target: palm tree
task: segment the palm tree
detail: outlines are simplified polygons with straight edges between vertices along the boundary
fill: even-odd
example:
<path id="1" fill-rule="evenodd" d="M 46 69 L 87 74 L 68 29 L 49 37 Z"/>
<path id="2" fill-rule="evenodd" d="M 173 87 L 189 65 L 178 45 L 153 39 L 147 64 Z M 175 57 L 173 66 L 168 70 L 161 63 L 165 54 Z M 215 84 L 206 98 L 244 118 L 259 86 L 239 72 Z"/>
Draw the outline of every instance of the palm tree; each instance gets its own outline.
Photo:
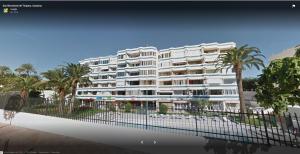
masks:
<path id="1" fill-rule="evenodd" d="M 65 97 L 68 91 L 70 86 L 68 77 L 67 76 L 66 72 L 64 68 L 57 68 L 53 70 L 48 70 L 47 72 L 43 72 L 42 75 L 48 80 L 44 82 L 44 83 L 53 88 L 58 93 L 59 97 L 59 102 L 60 100 L 59 107 L 59 112 L 62 113 L 63 113 L 63 105 L 65 101 Z"/>
<path id="2" fill-rule="evenodd" d="M 16 77 L 11 79 L 10 84 L 11 82 L 12 88 L 20 90 L 20 95 L 22 100 L 23 106 L 26 103 L 29 95 L 29 92 L 33 90 L 36 90 L 38 84 L 40 80 L 36 77 L 22 77 L 18 76 Z"/>
<path id="3" fill-rule="evenodd" d="M 11 69 L 7 66 L 0 66 L 0 76 L 3 77 L 7 75 L 12 73 Z"/>
<path id="4" fill-rule="evenodd" d="M 230 50 L 225 54 L 223 54 L 219 55 L 218 60 L 217 69 L 222 69 L 226 68 L 226 74 L 230 68 L 231 69 L 232 69 L 234 73 L 235 71 L 238 88 L 238 89 L 240 104 L 240 111 L 241 113 L 245 113 L 245 105 L 243 92 L 242 77 L 242 71 L 246 69 L 246 68 L 250 69 L 254 66 L 256 69 L 260 70 L 260 67 L 265 67 L 262 58 L 266 58 L 265 57 L 257 47 L 248 47 L 248 45 L 244 45 L 239 48 L 236 47 Z"/>
<path id="5" fill-rule="evenodd" d="M 67 75 L 71 84 L 71 100 L 69 108 L 69 112 L 70 114 L 73 110 L 73 108 L 75 101 L 76 92 L 78 83 L 80 84 L 84 83 L 85 84 L 89 84 L 90 82 L 88 78 L 83 76 L 89 73 L 90 71 L 90 67 L 89 69 L 88 65 L 82 65 L 78 64 L 68 63 L 65 67 Z"/>
<path id="6" fill-rule="evenodd" d="M 32 72 L 33 73 L 36 73 L 36 71 L 32 64 L 28 63 L 24 64 L 23 64 L 19 67 L 15 69 L 16 73 L 17 71 L 19 75 L 30 76 Z"/>

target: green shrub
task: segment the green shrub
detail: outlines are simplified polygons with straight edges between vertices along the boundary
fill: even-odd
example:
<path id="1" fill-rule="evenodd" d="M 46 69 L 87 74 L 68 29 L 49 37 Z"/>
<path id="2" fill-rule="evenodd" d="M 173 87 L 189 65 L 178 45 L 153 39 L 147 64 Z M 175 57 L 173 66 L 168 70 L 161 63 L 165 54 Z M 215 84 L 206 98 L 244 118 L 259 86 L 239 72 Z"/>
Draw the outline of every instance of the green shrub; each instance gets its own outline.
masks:
<path id="1" fill-rule="evenodd" d="M 159 106 L 159 114 L 166 114 L 168 110 L 168 107 L 166 105 L 162 104 Z"/>
<path id="2" fill-rule="evenodd" d="M 115 105 L 111 104 L 108 104 L 108 110 L 114 112 L 116 111 L 116 109 Z"/>
<path id="3" fill-rule="evenodd" d="M 132 105 L 129 101 L 125 106 L 125 112 L 129 112 L 127 113 L 131 112 L 132 106 Z"/>

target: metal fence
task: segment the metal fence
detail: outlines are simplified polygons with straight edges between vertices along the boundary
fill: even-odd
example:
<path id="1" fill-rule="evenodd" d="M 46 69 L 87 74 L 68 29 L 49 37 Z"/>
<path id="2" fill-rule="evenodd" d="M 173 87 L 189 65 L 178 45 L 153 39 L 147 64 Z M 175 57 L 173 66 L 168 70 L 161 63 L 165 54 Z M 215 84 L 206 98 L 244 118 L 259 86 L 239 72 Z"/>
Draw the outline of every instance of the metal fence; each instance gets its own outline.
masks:
<path id="1" fill-rule="evenodd" d="M 212 111 L 202 110 L 197 107 L 186 107 L 188 108 L 178 110 L 168 109 L 167 113 L 162 114 L 155 107 L 147 106 L 126 106 L 126 104 L 115 104 L 100 102 L 91 102 L 87 104 L 75 103 L 71 113 L 68 104 L 62 105 L 62 109 L 59 109 L 59 103 L 54 101 L 53 102 L 29 103 L 22 107 L 21 111 L 31 113 L 58 117 L 89 122 L 120 126 L 131 127 L 155 131 L 173 133 L 183 135 L 204 136 L 204 137 L 238 141 L 246 143 L 264 144 L 271 145 L 279 145 L 296 147 L 300 147 L 300 135 L 299 131 L 300 119 L 299 115 L 289 113 L 285 113 L 282 115 L 259 113 L 243 113 L 216 111 Z"/>

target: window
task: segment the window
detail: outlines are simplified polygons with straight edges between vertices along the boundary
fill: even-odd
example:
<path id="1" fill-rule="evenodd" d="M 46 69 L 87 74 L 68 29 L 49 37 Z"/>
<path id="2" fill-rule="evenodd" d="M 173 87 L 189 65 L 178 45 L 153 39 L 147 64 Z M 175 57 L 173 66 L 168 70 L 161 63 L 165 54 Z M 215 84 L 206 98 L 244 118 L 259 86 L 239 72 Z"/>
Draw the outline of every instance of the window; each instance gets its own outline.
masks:
<path id="1" fill-rule="evenodd" d="M 191 61 L 187 62 L 191 65 L 196 64 L 203 64 L 203 60 L 198 60 L 196 61 Z"/>
<path id="2" fill-rule="evenodd" d="M 125 91 L 117 91 L 117 95 L 125 95 Z"/>
<path id="3" fill-rule="evenodd" d="M 164 61 L 166 62 L 161 62 L 160 65 L 160 67 L 170 67 L 170 62 L 168 61 Z"/>
<path id="4" fill-rule="evenodd" d="M 188 95 L 190 93 L 186 90 L 174 90 L 174 95 Z"/>
<path id="5" fill-rule="evenodd" d="M 125 62 L 124 64 L 118 64 L 118 67 L 121 68 L 125 68 L 126 66 Z"/>
<path id="6" fill-rule="evenodd" d="M 172 95 L 172 92 L 159 92 L 159 95 Z"/>
<path id="7" fill-rule="evenodd" d="M 234 84 L 236 82 L 235 79 L 224 79 L 223 83 L 224 81 L 224 84 Z"/>
<path id="8" fill-rule="evenodd" d="M 186 62 L 182 62 L 178 63 L 173 63 L 173 66 L 181 66 L 186 65 Z"/>
<path id="9" fill-rule="evenodd" d="M 106 84 L 101 84 L 101 87 L 108 87 L 108 86 L 107 82 Z"/>
<path id="10" fill-rule="evenodd" d="M 172 73 L 174 73 L 174 75 L 186 75 L 187 73 L 187 71 L 177 71 Z"/>
<path id="11" fill-rule="evenodd" d="M 217 73 L 217 70 L 216 69 L 212 69 L 210 70 L 206 70 L 206 73 Z"/>
<path id="12" fill-rule="evenodd" d="M 202 90 L 192 90 L 193 95 L 207 95 L 207 94 L 206 90 L 200 89 Z"/>
<path id="13" fill-rule="evenodd" d="M 159 58 L 164 59 L 162 58 L 167 58 L 171 57 L 171 53 L 164 53 L 160 55 Z"/>
<path id="14" fill-rule="evenodd" d="M 222 90 L 211 90 L 209 91 L 210 95 L 222 95 L 223 94 Z"/>
<path id="15" fill-rule="evenodd" d="M 139 72 L 131 72 L 130 71 L 129 76 L 139 76 Z"/>
<path id="16" fill-rule="evenodd" d="M 97 95 L 97 91 L 92 91 L 92 95 Z"/>
<path id="17" fill-rule="evenodd" d="M 172 81 L 163 81 L 159 83 L 161 84 L 159 85 L 172 85 Z"/>
<path id="18" fill-rule="evenodd" d="M 125 55 L 123 53 L 122 55 L 118 55 L 118 59 L 124 59 L 125 57 Z"/>
<path id="19" fill-rule="evenodd" d="M 155 91 L 153 90 L 143 90 L 141 91 L 142 95 L 154 95 L 155 93 Z"/>
<path id="20" fill-rule="evenodd" d="M 77 95 L 81 95 L 82 93 L 82 91 L 78 91 L 77 94 Z"/>
<path id="21" fill-rule="evenodd" d="M 154 70 L 140 70 L 139 73 L 140 71 L 140 75 L 155 75 L 156 73 L 156 71 Z"/>
<path id="22" fill-rule="evenodd" d="M 91 76 L 90 79 L 93 80 L 94 79 L 95 80 L 99 79 L 99 76 Z"/>
<path id="23" fill-rule="evenodd" d="M 237 93 L 238 92 L 234 89 L 226 89 L 225 91 L 224 89 L 224 94 L 227 95 L 236 95 Z"/>
<path id="24" fill-rule="evenodd" d="M 96 61 L 92 64 L 94 65 L 98 65 L 99 63 L 99 61 Z"/>
<path id="25" fill-rule="evenodd" d="M 185 80 L 175 80 L 173 81 L 174 85 L 184 85 L 188 82 Z"/>
<path id="26" fill-rule="evenodd" d="M 189 84 L 203 84 L 204 82 L 204 80 L 189 80 Z"/>
<path id="27" fill-rule="evenodd" d="M 208 50 L 209 49 L 205 50 L 204 49 L 204 53 L 215 53 L 219 50 L 216 49 Z"/>
<path id="28" fill-rule="evenodd" d="M 155 61 L 141 61 L 141 66 L 147 66 L 154 65 L 155 67 L 156 63 Z"/>
<path id="29" fill-rule="evenodd" d="M 171 72 L 161 72 L 160 71 L 159 76 L 170 76 L 171 74 Z"/>
<path id="30" fill-rule="evenodd" d="M 117 75 L 118 77 L 125 76 L 125 72 L 118 72 Z"/>
<path id="31" fill-rule="evenodd" d="M 108 76 L 106 74 L 105 76 L 101 76 L 101 79 L 108 79 Z"/>
<path id="32" fill-rule="evenodd" d="M 155 52 L 143 52 L 142 51 L 141 56 L 155 56 Z"/>
<path id="33" fill-rule="evenodd" d="M 128 81 L 128 84 L 131 85 L 140 85 L 140 81 Z"/>
<path id="34" fill-rule="evenodd" d="M 193 70 L 189 72 L 191 73 L 189 74 L 203 74 L 203 70 Z"/>
<path id="35" fill-rule="evenodd" d="M 109 60 L 101 60 L 97 63 L 102 64 L 108 64 L 109 62 Z"/>

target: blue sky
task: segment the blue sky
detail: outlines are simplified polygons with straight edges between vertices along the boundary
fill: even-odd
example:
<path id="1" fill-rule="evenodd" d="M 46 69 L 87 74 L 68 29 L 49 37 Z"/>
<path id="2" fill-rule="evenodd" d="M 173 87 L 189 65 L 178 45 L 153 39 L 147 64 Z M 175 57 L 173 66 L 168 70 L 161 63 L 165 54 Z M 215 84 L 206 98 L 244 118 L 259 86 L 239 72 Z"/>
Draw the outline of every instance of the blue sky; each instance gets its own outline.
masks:
<path id="1" fill-rule="evenodd" d="M 87 13 L 61 16 L 54 14 L 46 17 L 41 15 L 37 16 L 14 16 L 10 17 L 0 16 L 0 65 L 7 65 L 14 69 L 18 66 L 24 63 L 31 63 L 37 68 L 38 72 L 42 72 L 68 62 L 76 62 L 85 58 L 115 54 L 117 50 L 145 46 L 154 46 L 161 49 L 186 45 L 192 45 L 201 43 L 220 42 L 227 42 L 231 41 L 236 42 L 238 46 L 246 44 L 260 48 L 265 56 L 268 58 L 272 55 L 290 47 L 300 44 L 300 32 L 299 15 L 289 16 L 286 14 L 272 14 L 250 15 L 249 12 L 242 14 L 224 14 L 221 12 L 208 14 L 207 12 L 200 12 L 186 11 L 183 13 L 174 14 L 168 13 L 162 14 L 158 13 L 140 12 L 106 14 L 104 13 L 91 15 Z M 244 77 L 255 76 L 261 71 L 253 70 L 244 71 Z"/>

